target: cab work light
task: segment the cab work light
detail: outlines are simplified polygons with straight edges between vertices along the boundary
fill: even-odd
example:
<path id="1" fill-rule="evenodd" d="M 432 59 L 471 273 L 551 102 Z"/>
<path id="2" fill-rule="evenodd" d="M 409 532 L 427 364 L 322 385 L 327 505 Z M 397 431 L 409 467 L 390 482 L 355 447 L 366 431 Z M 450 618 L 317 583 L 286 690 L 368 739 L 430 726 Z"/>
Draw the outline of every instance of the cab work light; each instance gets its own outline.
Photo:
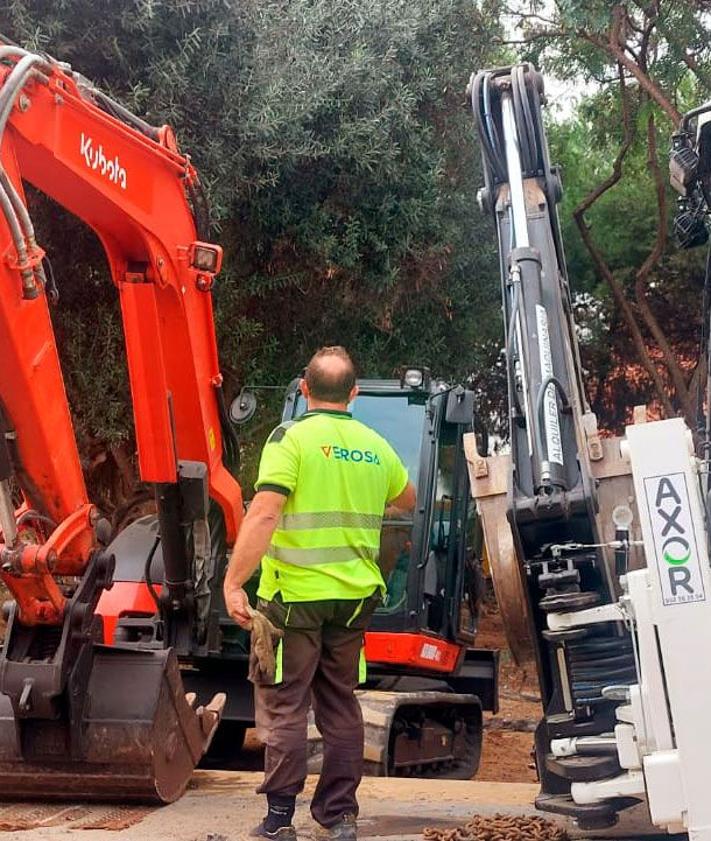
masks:
<path id="1" fill-rule="evenodd" d="M 428 368 L 411 368 L 402 368 L 400 383 L 401 387 L 408 387 L 414 389 L 428 389 L 430 381 L 430 372 Z"/>
<path id="2" fill-rule="evenodd" d="M 219 246 L 202 242 L 196 242 L 192 244 L 190 265 L 199 271 L 211 274 L 217 274 L 221 268 L 222 260 L 222 248 Z"/>

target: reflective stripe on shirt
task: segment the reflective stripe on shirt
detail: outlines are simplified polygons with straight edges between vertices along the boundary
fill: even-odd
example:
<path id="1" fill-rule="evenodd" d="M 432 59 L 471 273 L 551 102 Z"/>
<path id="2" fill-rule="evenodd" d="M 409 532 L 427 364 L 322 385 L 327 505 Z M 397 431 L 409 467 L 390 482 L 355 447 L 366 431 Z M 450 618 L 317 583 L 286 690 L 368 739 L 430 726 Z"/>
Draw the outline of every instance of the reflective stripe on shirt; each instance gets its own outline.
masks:
<path id="1" fill-rule="evenodd" d="M 267 557 L 278 561 L 296 566 L 309 566 L 348 562 L 356 560 L 364 560 L 377 561 L 379 552 L 378 548 L 367 546 L 334 546 L 314 548 L 290 548 L 272 545 L 267 549 Z"/>
<path id="2" fill-rule="evenodd" d="M 368 529 L 380 529 L 382 525 L 383 515 L 361 513 L 349 511 L 325 511 L 321 512 L 310 512 L 288 513 L 283 514 L 277 528 L 293 530 L 346 527 L 352 527 Z"/>

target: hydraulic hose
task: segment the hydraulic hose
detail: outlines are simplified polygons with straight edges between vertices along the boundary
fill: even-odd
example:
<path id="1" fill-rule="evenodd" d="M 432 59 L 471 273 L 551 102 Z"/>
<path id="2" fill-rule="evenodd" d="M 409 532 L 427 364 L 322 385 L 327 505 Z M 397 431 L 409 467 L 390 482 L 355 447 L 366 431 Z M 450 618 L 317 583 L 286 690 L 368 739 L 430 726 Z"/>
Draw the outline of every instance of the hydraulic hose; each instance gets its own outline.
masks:
<path id="1" fill-rule="evenodd" d="M 526 82 L 526 74 L 523 68 L 519 68 L 520 71 L 518 81 L 519 91 L 524 120 L 529 147 L 529 165 L 532 173 L 538 171 L 541 167 L 542 150 L 540 148 L 535 128 L 535 121 L 528 90 Z"/>
<path id="2" fill-rule="evenodd" d="M 516 66 L 511 69 L 511 89 L 516 129 L 518 137 L 522 168 L 524 172 L 530 172 L 533 168 L 534 157 L 532 153 L 531 140 L 529 133 L 529 125 L 525 115 L 523 103 L 526 97 L 525 85 L 523 81 L 523 67 Z"/>
<path id="3" fill-rule="evenodd" d="M 159 598 L 151 577 L 152 562 L 160 542 L 160 537 L 156 537 L 152 547 L 146 559 L 144 570 L 144 579 L 147 587 L 158 612 L 160 613 L 161 609 Z"/>
<path id="4" fill-rule="evenodd" d="M 21 514 L 17 519 L 17 524 L 18 526 L 22 525 L 29 520 L 34 520 L 43 523 L 48 526 L 53 530 L 57 528 L 57 523 L 52 518 L 33 509 L 28 509 Z"/>
<path id="5" fill-rule="evenodd" d="M 513 367 L 512 363 L 513 359 L 516 330 L 516 321 L 520 304 L 520 289 L 521 285 L 520 276 L 520 271 L 515 270 L 517 275 L 512 282 L 513 287 L 512 304 L 511 312 L 508 325 L 506 349 L 506 357 L 511 391 L 515 406 L 516 411 L 521 415 L 523 414 L 520 401 L 516 389 L 516 385 Z"/>
<path id="6" fill-rule="evenodd" d="M 26 207 L 13 185 L 5 169 L 0 166 L 0 184 L 6 192 L 12 203 L 13 208 L 23 229 L 28 240 L 31 240 L 31 245 L 34 243 L 35 237 L 34 227 Z"/>
<path id="7" fill-rule="evenodd" d="M 492 118 L 489 106 L 490 98 L 490 73 L 478 73 L 475 77 L 472 85 L 471 98 L 471 104 L 475 119 L 475 123 L 485 158 L 488 164 L 494 181 L 504 181 L 506 170 L 496 147 L 500 145 L 498 141 L 498 134 Z"/>
<path id="8" fill-rule="evenodd" d="M 533 129 L 533 135 L 538 157 L 537 161 L 537 165 L 544 174 L 547 179 L 550 177 L 550 163 L 548 159 L 546 141 L 542 118 L 542 106 L 540 92 L 538 85 L 540 78 L 535 72 L 532 72 L 530 77 L 530 94 L 527 98 L 531 108 L 531 118 Z M 551 192 L 549 199 L 551 206 L 555 205 L 557 201 L 554 194 Z"/>
<path id="9" fill-rule="evenodd" d="M 96 88 L 90 81 L 76 71 L 73 75 L 83 98 L 87 99 L 107 113 L 130 126 L 155 141 L 159 142 L 159 129 L 151 125 L 141 118 L 134 114 L 125 107 Z"/>
<path id="10" fill-rule="evenodd" d="M 17 62 L 5 81 L 0 92 L 0 137 L 1 139 L 12 108 L 15 96 L 24 84 L 26 78 L 37 64 L 48 65 L 47 61 L 40 56 L 28 53 Z"/>
<path id="11" fill-rule="evenodd" d="M 0 205 L 10 228 L 20 264 L 24 266 L 28 261 L 28 245 L 31 252 L 37 249 L 34 227 L 25 205 L 4 169 L 0 165 Z M 39 56 L 14 47 L 2 47 L 0 51 L 0 59 L 13 54 L 22 56 L 8 76 L 0 92 L 0 144 L 16 97 L 36 64 L 47 65 L 46 61 Z M 46 285 L 46 275 L 41 262 L 31 269 L 21 270 L 24 297 L 29 298 L 37 297 L 36 281 L 43 289 Z"/>
<path id="12" fill-rule="evenodd" d="M 46 280 L 45 288 L 50 301 L 55 305 L 59 300 L 59 289 L 56 280 L 52 264 L 49 258 L 45 255 L 43 259 L 43 271 L 45 272 Z"/>
<path id="13" fill-rule="evenodd" d="M 2 531 L 2 539 L 5 546 L 10 549 L 15 548 L 18 536 L 11 486 L 9 479 L 2 479 L 0 482 L 0 528 Z"/>
<path id="14" fill-rule="evenodd" d="M 498 174 L 503 180 L 506 176 L 506 169 L 505 164 L 500 152 L 501 144 L 493 117 L 491 111 L 491 86 L 492 88 L 491 73 L 486 73 L 483 79 L 483 100 L 482 98 L 484 120 L 483 124 L 486 132 L 489 139 L 494 158 L 495 167 Z"/>
<path id="15" fill-rule="evenodd" d="M 0 48 L 0 61 L 13 56 L 23 57 L 31 54 L 23 48 L 16 45 L 4 44 Z M 0 36 L 0 40 L 5 41 L 4 36 Z"/>
<path id="16" fill-rule="evenodd" d="M 24 235 L 19 220 L 15 213 L 13 203 L 4 188 L 0 183 L 0 209 L 7 222 L 16 250 L 19 264 L 25 268 L 20 268 L 23 295 L 27 300 L 37 297 L 39 293 L 35 280 L 34 272 L 28 265 L 28 253 Z"/>
<path id="17" fill-rule="evenodd" d="M 31 252 L 34 252 L 38 247 L 36 239 L 35 230 L 29 213 L 25 204 L 15 188 L 5 170 L 0 166 L 0 186 L 4 189 L 8 196 L 18 219 L 28 245 Z M 44 268 L 40 261 L 34 268 L 34 273 L 37 279 L 43 288 L 47 286 L 47 280 Z"/>

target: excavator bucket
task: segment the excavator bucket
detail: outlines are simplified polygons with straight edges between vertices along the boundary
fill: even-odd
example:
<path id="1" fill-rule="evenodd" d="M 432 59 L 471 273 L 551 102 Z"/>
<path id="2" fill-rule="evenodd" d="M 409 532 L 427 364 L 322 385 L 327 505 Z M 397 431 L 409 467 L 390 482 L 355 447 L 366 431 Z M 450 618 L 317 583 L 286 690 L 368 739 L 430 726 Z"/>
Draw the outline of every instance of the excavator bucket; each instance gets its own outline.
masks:
<path id="1" fill-rule="evenodd" d="M 86 691 L 79 708 L 53 719 L 32 717 L 32 706 L 16 715 L 10 698 L 0 695 L 0 789 L 3 799 L 66 799 L 170 803 L 182 795 L 196 766 L 215 734 L 226 698 L 217 694 L 208 706 L 192 709 L 193 698 L 185 695 L 176 657 L 171 650 L 146 650 L 94 644 Z"/>

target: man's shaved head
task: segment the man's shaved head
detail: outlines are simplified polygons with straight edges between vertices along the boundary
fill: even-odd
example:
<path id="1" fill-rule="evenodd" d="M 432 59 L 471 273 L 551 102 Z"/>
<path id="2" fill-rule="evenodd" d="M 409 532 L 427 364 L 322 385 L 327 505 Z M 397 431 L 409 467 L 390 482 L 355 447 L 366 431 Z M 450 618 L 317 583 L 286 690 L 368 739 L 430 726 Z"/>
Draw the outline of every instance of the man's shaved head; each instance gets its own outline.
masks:
<path id="1" fill-rule="evenodd" d="M 331 346 L 322 348 L 313 355 L 306 369 L 304 378 L 309 390 L 309 395 L 316 400 L 328 403 L 347 404 L 356 381 L 355 367 L 347 351 L 342 346 Z"/>

